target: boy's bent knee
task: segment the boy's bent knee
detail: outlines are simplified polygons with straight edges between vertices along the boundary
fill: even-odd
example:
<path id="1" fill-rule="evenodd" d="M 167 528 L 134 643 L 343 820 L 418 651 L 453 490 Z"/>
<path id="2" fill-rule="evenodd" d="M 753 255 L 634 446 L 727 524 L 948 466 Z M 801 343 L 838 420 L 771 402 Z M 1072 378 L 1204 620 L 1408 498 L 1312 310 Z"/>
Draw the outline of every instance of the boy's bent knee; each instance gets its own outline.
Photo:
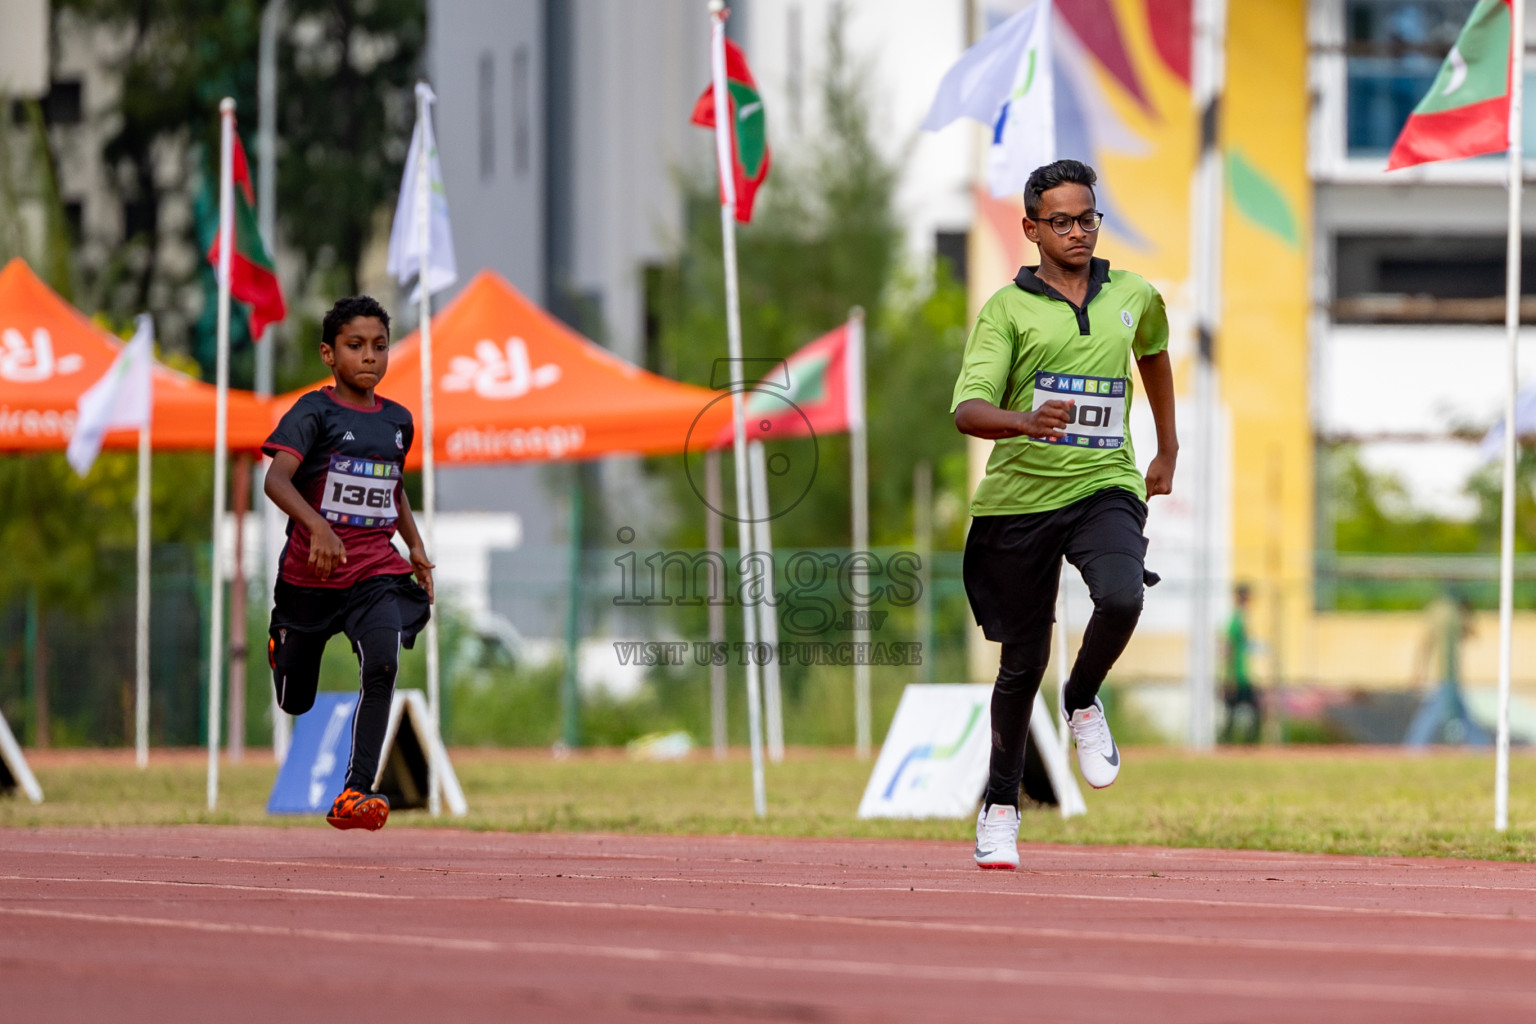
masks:
<path id="1" fill-rule="evenodd" d="M 321 657 L 324 649 L 324 638 L 315 638 L 283 629 L 274 629 L 268 640 L 268 659 L 278 706 L 287 714 L 300 715 L 310 710 L 315 701 Z"/>
<path id="2" fill-rule="evenodd" d="M 1102 595 L 1095 603 L 1095 614 L 1103 616 L 1112 622 L 1132 626 L 1136 624 L 1143 609 L 1144 601 L 1144 588 L 1139 580 L 1133 585 L 1124 587 Z"/>

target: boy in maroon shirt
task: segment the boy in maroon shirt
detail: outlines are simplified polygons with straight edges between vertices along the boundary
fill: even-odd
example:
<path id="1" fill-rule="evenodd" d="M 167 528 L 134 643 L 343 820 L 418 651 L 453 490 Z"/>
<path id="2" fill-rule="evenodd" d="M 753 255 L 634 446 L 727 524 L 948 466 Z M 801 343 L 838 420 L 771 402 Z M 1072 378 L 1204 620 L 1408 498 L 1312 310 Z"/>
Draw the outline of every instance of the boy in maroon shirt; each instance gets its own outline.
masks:
<path id="1" fill-rule="evenodd" d="M 361 697 L 354 715 L 351 751 L 345 783 L 326 820 L 339 829 L 381 829 L 390 811 L 387 798 L 373 790 L 389 716 L 401 646 L 410 648 L 429 617 L 433 595 L 432 564 L 427 557 L 402 485 L 403 466 L 414 436 L 412 416 L 403 406 L 374 394 L 389 365 L 389 315 L 374 298 L 359 296 L 339 300 L 323 319 L 320 355 L 333 372 L 334 385 L 306 394 L 287 412 L 262 448 L 273 460 L 265 479 L 264 493 L 290 517 L 275 590 L 268 649 L 279 706 L 289 714 L 300 715 L 313 706 L 323 651 L 330 636 L 345 632 L 359 661 Z M 409 562 L 402 558 L 390 540 L 397 531 L 408 547 Z"/>

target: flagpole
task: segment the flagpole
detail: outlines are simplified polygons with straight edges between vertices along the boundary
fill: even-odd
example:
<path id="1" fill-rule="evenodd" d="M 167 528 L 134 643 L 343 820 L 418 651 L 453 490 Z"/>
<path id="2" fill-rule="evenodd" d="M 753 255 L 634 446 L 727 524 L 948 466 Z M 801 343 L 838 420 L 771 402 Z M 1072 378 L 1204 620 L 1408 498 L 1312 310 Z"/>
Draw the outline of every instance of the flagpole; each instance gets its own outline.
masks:
<path id="1" fill-rule="evenodd" d="M 749 481 L 753 504 L 752 525 L 754 536 L 754 552 L 762 554 L 767 575 L 764 601 L 757 606 L 762 640 L 771 654 L 764 667 L 764 691 L 766 744 L 768 759 L 777 765 L 784 760 L 784 742 L 780 669 L 776 654 L 778 647 L 777 607 L 774 600 L 775 572 L 771 533 L 765 449 L 762 441 L 754 440 L 748 443 Z"/>
<path id="2" fill-rule="evenodd" d="M 268 0 L 262 13 L 258 57 L 258 139 L 259 143 L 257 192 L 259 229 L 262 239 L 275 251 L 275 171 L 277 72 L 276 62 L 278 37 L 285 17 L 286 0 Z M 281 549 L 285 516 L 273 502 L 262 502 L 263 595 L 268 607 L 272 605 L 277 571 L 277 556 Z M 274 333 L 269 324 L 256 347 L 255 392 L 258 397 L 271 397 L 274 389 Z M 271 692 L 272 741 L 274 760 L 281 766 L 291 741 L 291 718 L 278 706 L 275 687 Z M 259 464 L 262 475 L 270 467 L 271 458 L 263 455 Z"/>
<path id="3" fill-rule="evenodd" d="M 720 452 L 712 448 L 705 453 L 706 499 L 706 546 L 710 554 L 723 554 L 724 549 L 722 516 L 716 511 L 724 507 L 720 474 Z M 710 666 L 711 720 L 711 735 L 715 760 L 724 760 L 728 754 L 726 666 L 711 658 Z M 716 600 L 712 590 L 708 606 L 709 637 L 712 645 L 724 645 L 726 641 L 725 605 Z"/>
<path id="4" fill-rule="evenodd" d="M 151 464 L 151 449 L 148 438 L 156 402 L 152 398 L 144 422 L 138 430 L 138 493 L 133 506 L 138 515 L 138 535 L 135 547 L 135 569 L 137 573 L 134 589 L 134 759 L 142 769 L 149 765 L 149 468 Z M 155 377 L 151 375 L 151 389 Z"/>
<path id="5" fill-rule="evenodd" d="M 224 515 L 227 463 L 227 415 L 228 395 L 231 267 L 233 244 L 233 145 L 236 103 L 233 98 L 224 98 L 220 105 L 221 124 L 219 206 L 219 234 L 215 440 L 213 494 L 214 500 L 212 537 L 207 724 L 208 765 L 207 806 L 210 811 L 216 808 L 218 795 L 223 641 L 223 570 L 220 545 Z"/>
<path id="6" fill-rule="evenodd" d="M 861 307 L 856 307 L 849 313 L 846 371 L 847 400 L 851 457 L 852 546 L 854 555 L 867 554 L 869 547 L 867 441 L 865 423 L 865 392 L 864 371 L 865 313 Z M 870 638 L 867 607 L 854 609 L 854 675 L 856 726 L 856 756 L 862 760 L 870 757 L 872 744 L 871 686 L 868 659 L 856 656 L 859 651 L 867 651 Z"/>
<path id="7" fill-rule="evenodd" d="M 1517 425 L 1516 412 L 1519 365 L 1518 354 L 1522 254 L 1521 217 L 1523 178 L 1523 73 L 1525 5 L 1519 0 L 1511 4 L 1511 46 L 1508 77 L 1510 92 L 1509 123 L 1506 303 L 1506 348 L 1507 368 L 1503 448 L 1501 520 L 1497 744 L 1496 753 L 1495 829 L 1502 832 L 1508 829 L 1509 720 L 1512 665 L 1513 562 L 1514 547 Z"/>
<path id="8" fill-rule="evenodd" d="M 416 213 L 419 253 L 418 285 L 422 410 L 422 474 L 423 502 L 421 532 L 423 543 L 429 553 L 435 551 L 435 455 L 430 281 L 431 215 L 431 147 L 427 143 L 426 121 L 430 116 L 430 90 L 423 81 L 416 89 L 418 123 L 423 126 L 417 158 Z M 440 737 L 440 686 L 437 618 L 436 613 L 429 618 L 426 629 L 427 682 L 429 715 L 434 736 Z M 429 758 L 429 810 L 434 817 L 440 814 L 441 788 L 436 762 Z"/>
<path id="9" fill-rule="evenodd" d="M 1220 316 L 1223 185 L 1219 130 L 1225 71 L 1226 0 L 1195 0 L 1193 97 L 1200 123 L 1201 145 L 1193 186 L 1193 277 L 1197 343 L 1195 386 L 1195 453 L 1194 540 L 1187 690 L 1189 703 L 1188 740 L 1191 749 L 1208 750 L 1215 744 L 1213 619 L 1215 476 L 1217 457 L 1215 348 Z"/>
<path id="10" fill-rule="evenodd" d="M 717 163 L 722 195 L 721 209 L 728 343 L 733 373 L 743 365 L 735 227 L 736 201 L 732 153 L 731 117 L 726 74 L 724 23 L 727 11 L 723 0 L 710 0 L 709 11 L 712 22 L 711 57 Z M 755 813 L 760 817 L 767 814 L 763 760 L 762 711 L 758 666 L 754 654 L 757 649 L 756 610 L 743 600 L 744 637 L 749 655 L 744 658 L 747 683 L 748 717 Z M 733 449 L 739 553 L 742 564 L 746 564 L 751 550 L 750 520 L 751 509 L 741 387 L 733 385 L 731 393 L 733 420 Z"/>
<path id="11" fill-rule="evenodd" d="M 151 518 L 151 430 L 153 403 L 151 396 L 145 420 L 139 428 L 136 509 L 136 598 L 135 653 L 136 694 L 135 705 L 135 736 L 136 762 L 139 768 L 147 767 L 149 755 L 149 661 Z M 151 367 L 151 390 L 153 380 Z"/>

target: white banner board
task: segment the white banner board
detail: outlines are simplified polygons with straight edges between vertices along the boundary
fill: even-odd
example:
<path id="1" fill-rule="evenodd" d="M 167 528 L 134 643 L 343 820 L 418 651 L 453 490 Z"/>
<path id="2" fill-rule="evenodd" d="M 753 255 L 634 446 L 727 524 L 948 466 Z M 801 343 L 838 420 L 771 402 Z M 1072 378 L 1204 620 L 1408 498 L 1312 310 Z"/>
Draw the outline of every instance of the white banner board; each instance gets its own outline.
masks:
<path id="1" fill-rule="evenodd" d="M 912 684 L 905 689 L 857 812 L 859 818 L 966 818 L 975 814 L 987 777 L 990 748 L 990 684 Z"/>

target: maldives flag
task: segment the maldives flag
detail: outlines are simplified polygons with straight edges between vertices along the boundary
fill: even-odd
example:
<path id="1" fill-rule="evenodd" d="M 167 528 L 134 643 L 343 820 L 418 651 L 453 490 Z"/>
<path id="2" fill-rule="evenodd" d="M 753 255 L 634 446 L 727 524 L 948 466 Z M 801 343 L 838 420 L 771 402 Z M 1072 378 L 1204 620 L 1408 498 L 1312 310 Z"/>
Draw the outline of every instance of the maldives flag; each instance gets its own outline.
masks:
<path id="1" fill-rule="evenodd" d="M 240 137 L 236 132 L 233 142 L 233 194 L 234 202 L 233 225 L 234 251 L 231 255 L 231 296 L 249 306 L 249 326 L 252 339 L 259 340 L 267 324 L 281 321 L 285 317 L 286 307 L 272 259 L 259 234 L 251 174 Z M 215 231 L 212 243 L 207 252 L 208 261 L 217 270 L 220 257 L 219 233 Z"/>
<path id="2" fill-rule="evenodd" d="M 1509 148 L 1511 0 L 1479 0 L 1428 92 L 1410 116 L 1389 156 L 1387 170 L 1435 161 L 1463 158 L 1503 151 Z"/>
<path id="3" fill-rule="evenodd" d="M 763 105 L 745 57 L 738 45 L 724 38 L 725 74 L 732 124 L 732 147 L 736 220 L 750 222 L 756 190 L 766 178 L 770 162 Z M 692 114 L 692 123 L 714 129 L 716 122 L 713 82 L 698 99 Z M 722 181 L 722 202 L 728 201 L 729 196 Z M 723 27 L 717 24 L 715 31 L 723 33 Z"/>
<path id="4" fill-rule="evenodd" d="M 793 353 L 783 364 L 784 374 L 776 373 L 745 396 L 743 414 L 746 440 L 776 440 L 849 431 L 854 403 L 850 401 L 848 366 L 850 328 L 844 324 Z M 733 426 L 728 422 L 716 437 L 714 447 L 730 445 L 733 440 Z"/>

